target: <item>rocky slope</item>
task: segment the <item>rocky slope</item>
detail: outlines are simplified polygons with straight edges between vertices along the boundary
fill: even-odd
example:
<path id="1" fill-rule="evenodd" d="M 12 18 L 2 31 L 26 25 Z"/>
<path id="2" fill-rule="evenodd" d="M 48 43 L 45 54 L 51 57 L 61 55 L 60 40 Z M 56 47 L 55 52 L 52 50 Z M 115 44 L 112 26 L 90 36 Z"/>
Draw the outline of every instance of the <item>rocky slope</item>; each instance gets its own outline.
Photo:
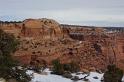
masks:
<path id="1" fill-rule="evenodd" d="M 108 64 L 117 64 L 120 68 L 124 68 L 124 63 L 123 65 L 124 57 L 123 59 L 124 51 L 124 37 L 122 33 L 111 32 L 105 29 L 106 28 L 96 27 L 91 27 L 71 25 L 62 25 L 51 19 L 46 19 L 42 18 L 44 19 L 27 19 L 20 23 L 0 24 L 0 28 L 6 31 L 6 32 L 13 33 L 20 41 L 20 43 L 19 50 L 15 53 L 14 58 L 18 60 L 21 64 L 32 65 L 39 64 L 44 65 L 51 66 L 51 61 L 52 61 L 59 58 L 62 63 L 68 63 L 73 61 L 79 64 L 80 67 L 82 71 L 91 70 L 93 71 L 99 69 L 104 70 Z"/>

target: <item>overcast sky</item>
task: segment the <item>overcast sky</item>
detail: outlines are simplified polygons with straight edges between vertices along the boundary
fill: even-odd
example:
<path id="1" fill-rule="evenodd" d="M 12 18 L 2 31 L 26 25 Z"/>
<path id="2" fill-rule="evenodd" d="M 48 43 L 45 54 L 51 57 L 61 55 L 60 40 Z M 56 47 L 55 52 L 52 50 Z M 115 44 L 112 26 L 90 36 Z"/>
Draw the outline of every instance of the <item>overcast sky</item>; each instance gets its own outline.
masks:
<path id="1" fill-rule="evenodd" d="M 27 18 L 51 18 L 56 20 L 60 23 L 73 24 L 87 25 L 100 26 L 124 26 L 124 0 L 0 0 L 0 20 L 19 20 L 23 20 Z"/>

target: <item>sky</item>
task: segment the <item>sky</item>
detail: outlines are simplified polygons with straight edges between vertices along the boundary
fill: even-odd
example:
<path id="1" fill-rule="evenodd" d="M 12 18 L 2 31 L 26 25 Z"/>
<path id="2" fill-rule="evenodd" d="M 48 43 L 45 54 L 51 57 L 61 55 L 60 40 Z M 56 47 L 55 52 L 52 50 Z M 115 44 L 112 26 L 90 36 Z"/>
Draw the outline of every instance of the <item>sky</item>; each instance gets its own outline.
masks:
<path id="1" fill-rule="evenodd" d="M 17 20 L 15 21 L 23 20 L 29 18 L 36 18 L 34 19 L 43 18 L 48 18 L 53 19 L 57 21 L 62 24 L 72 24 L 81 25 L 104 26 L 111 26 L 120 27 L 124 27 L 124 0 L 0 0 L 0 20 L 5 21 L 12 21 Z"/>

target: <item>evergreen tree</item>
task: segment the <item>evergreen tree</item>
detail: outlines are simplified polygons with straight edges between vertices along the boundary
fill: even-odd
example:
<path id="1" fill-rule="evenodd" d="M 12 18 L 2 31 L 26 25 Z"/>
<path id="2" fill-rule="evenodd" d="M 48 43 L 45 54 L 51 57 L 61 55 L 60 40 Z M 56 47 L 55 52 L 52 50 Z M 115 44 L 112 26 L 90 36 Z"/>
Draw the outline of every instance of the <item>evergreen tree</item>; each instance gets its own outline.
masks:
<path id="1" fill-rule="evenodd" d="M 121 81 L 123 76 L 123 71 L 120 69 L 115 66 L 117 65 L 110 65 L 107 67 L 108 69 L 105 73 L 103 77 L 104 77 L 104 82 L 123 82 Z"/>
<path id="2" fill-rule="evenodd" d="M 12 55 L 16 50 L 18 46 L 19 42 L 17 40 L 13 35 L 6 33 L 2 30 L 0 30 L 0 77 L 7 79 L 9 79 L 13 78 L 20 82 L 29 82 L 30 78 L 26 75 L 25 70 L 21 69 L 17 69 L 17 62 L 12 59 Z"/>
<path id="3" fill-rule="evenodd" d="M 53 67 L 53 71 L 55 74 L 62 75 L 64 72 L 62 65 L 60 62 L 61 61 L 57 59 L 52 61 Z"/>

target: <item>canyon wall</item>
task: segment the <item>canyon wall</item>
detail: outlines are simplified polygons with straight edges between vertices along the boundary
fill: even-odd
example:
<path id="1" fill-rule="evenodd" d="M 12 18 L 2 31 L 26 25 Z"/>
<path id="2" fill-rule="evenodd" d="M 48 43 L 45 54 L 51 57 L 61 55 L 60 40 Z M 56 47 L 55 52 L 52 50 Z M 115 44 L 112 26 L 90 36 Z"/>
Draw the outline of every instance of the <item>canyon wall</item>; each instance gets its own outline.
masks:
<path id="1" fill-rule="evenodd" d="M 85 69 L 91 70 L 104 69 L 110 64 L 117 64 L 120 68 L 124 69 L 124 56 L 123 58 L 124 52 L 124 36 L 123 32 L 111 31 L 105 28 L 99 27 L 71 25 L 67 25 L 61 24 L 51 19 L 48 19 L 45 18 L 41 19 L 27 19 L 22 22 L 18 23 L 0 24 L 0 28 L 9 33 L 13 34 L 19 39 L 20 43 L 19 50 L 14 54 L 14 58 L 18 60 L 22 64 L 29 65 L 33 65 L 38 63 L 42 64 L 46 64 L 47 66 L 51 66 L 51 62 L 56 59 L 61 59 L 59 60 L 63 63 L 69 63 L 73 61 L 78 63 L 82 71 Z"/>

